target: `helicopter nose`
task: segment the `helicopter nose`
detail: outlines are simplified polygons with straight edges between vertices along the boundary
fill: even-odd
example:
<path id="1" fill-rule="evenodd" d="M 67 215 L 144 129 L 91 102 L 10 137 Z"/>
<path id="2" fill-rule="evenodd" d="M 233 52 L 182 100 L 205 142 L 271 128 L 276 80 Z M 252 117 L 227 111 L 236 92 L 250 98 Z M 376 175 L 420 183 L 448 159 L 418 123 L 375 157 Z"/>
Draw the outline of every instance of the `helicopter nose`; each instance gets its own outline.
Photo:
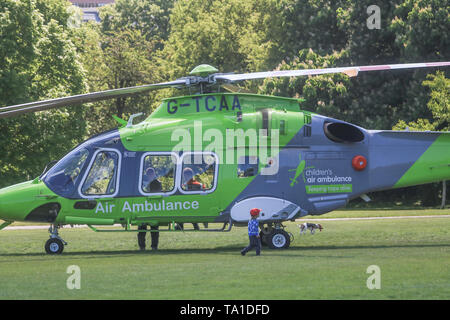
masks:
<path id="1" fill-rule="evenodd" d="M 37 185 L 30 181 L 1 189 L 0 190 L 0 220 L 19 221 L 24 221 L 27 214 L 31 211 L 36 200 L 37 191 L 38 191 Z"/>
<path id="2" fill-rule="evenodd" d="M 7 218 L 4 208 L 4 198 L 3 194 L 0 194 L 0 220 L 7 220 Z"/>

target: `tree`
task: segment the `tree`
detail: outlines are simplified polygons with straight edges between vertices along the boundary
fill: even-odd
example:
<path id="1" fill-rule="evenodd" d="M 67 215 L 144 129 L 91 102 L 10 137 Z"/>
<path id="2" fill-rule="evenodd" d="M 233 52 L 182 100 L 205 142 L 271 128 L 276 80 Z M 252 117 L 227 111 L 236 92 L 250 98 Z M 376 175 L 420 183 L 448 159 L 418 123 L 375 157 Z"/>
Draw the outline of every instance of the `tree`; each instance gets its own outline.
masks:
<path id="1" fill-rule="evenodd" d="M 281 7 L 279 20 L 282 24 L 282 30 L 277 42 L 277 46 L 279 49 L 279 57 L 284 60 L 295 57 L 301 49 L 311 49 L 319 55 L 333 54 L 333 52 L 339 52 L 346 48 L 349 38 L 348 29 L 342 28 L 340 22 L 345 19 L 345 14 L 348 18 L 350 11 L 345 11 L 349 6 L 349 1 L 335 0 L 283 0 L 279 2 Z"/>
<path id="2" fill-rule="evenodd" d="M 112 5 L 108 5 L 102 8 L 100 12 L 101 20 L 101 33 L 107 34 L 130 29 L 139 30 L 145 36 L 146 40 L 155 41 L 158 45 L 158 49 L 162 49 L 162 41 L 167 39 L 169 34 L 169 19 L 170 13 L 173 7 L 174 0 L 118 0 Z"/>
<path id="3" fill-rule="evenodd" d="M 82 93 L 85 89 L 84 74 L 78 59 L 77 51 L 70 39 L 71 31 L 67 24 L 68 17 L 67 8 L 68 3 L 61 0 L 22 0 L 18 1 L 8 0 L 0 0 L 0 81 L 0 105 L 4 106 L 49 98 Z M 74 145 L 81 141 L 85 132 L 85 124 L 82 119 L 85 112 L 83 108 L 74 107 L 26 115 L 0 121 L 0 173 L 2 177 L 0 185 L 4 186 L 37 176 L 42 170 L 46 163 L 54 159 L 58 159 Z"/>
<path id="4" fill-rule="evenodd" d="M 431 74 L 427 76 L 427 80 L 423 81 L 423 86 L 431 89 L 430 98 L 427 106 L 432 115 L 432 119 L 421 118 L 416 121 L 412 121 L 407 123 L 401 119 L 394 127 L 394 130 L 403 130 L 408 129 L 420 131 L 430 130 L 431 131 L 450 131 L 450 79 L 447 78 L 443 72 L 438 71 L 436 74 Z"/>
<path id="5" fill-rule="evenodd" d="M 448 0 L 404 0 L 397 4 L 394 11 L 395 17 L 389 27 L 396 35 L 395 41 L 402 55 L 408 59 L 427 59 L 430 61 L 448 58 L 448 49 L 450 46 L 450 40 L 448 36 L 448 31 L 450 27 Z"/>
<path id="6" fill-rule="evenodd" d="M 81 54 L 83 65 L 86 71 L 88 87 L 90 92 L 140 85 L 150 83 L 160 82 L 161 79 L 155 71 L 155 53 L 163 48 L 163 41 L 167 38 L 169 30 L 169 14 L 173 5 L 173 1 L 118 0 L 113 4 L 104 6 L 100 10 L 101 24 L 83 24 L 76 33 L 76 42 Z M 89 136 L 118 126 L 111 116 L 125 117 L 138 112 L 150 113 L 156 106 L 155 92 L 149 94 L 118 98 L 107 101 L 91 103 L 91 111 L 86 118 Z"/>
<path id="7" fill-rule="evenodd" d="M 284 49 L 276 54 L 283 59 L 276 68 L 291 69 L 308 67 L 323 67 L 430 61 L 443 60 L 448 49 L 448 33 L 442 30 L 449 27 L 448 9 L 442 1 L 428 0 L 413 1 L 393 0 L 379 4 L 380 9 L 381 29 L 371 29 L 367 27 L 368 14 L 366 9 L 374 2 L 369 0 L 349 1 L 306 0 L 302 1 L 284 0 L 282 4 L 282 18 L 283 22 L 281 42 L 279 47 Z M 320 112 L 327 111 L 326 115 L 334 116 L 339 115 L 340 119 L 352 122 L 367 128 L 380 129 L 391 129 L 399 119 L 410 121 L 419 118 L 426 118 L 432 116 L 426 107 L 428 91 L 421 85 L 429 70 L 399 71 L 362 73 L 356 78 L 343 81 L 335 76 L 319 77 L 315 80 L 310 79 L 306 80 L 292 79 L 266 81 L 258 92 L 288 96 L 304 95 L 306 99 L 305 107 L 312 111 Z M 433 45 L 417 40 L 426 38 L 428 34 L 432 35 Z M 329 96 L 323 95 L 325 89 L 335 91 Z M 342 83 L 344 87 L 336 87 L 329 82 L 331 78 L 335 84 Z"/>
<path id="8" fill-rule="evenodd" d="M 154 47 L 152 42 L 147 41 L 139 30 L 125 30 L 113 32 L 109 35 L 103 35 L 100 44 L 94 42 L 90 44 L 96 48 L 88 51 L 85 59 L 93 61 L 88 57 L 97 58 L 98 63 L 90 63 L 85 65 L 90 71 L 89 83 L 92 91 L 121 88 L 139 85 L 153 82 L 151 59 L 152 51 Z M 148 114 L 151 110 L 151 94 L 128 97 L 122 97 L 94 104 L 92 111 L 88 117 L 89 129 L 89 134 L 94 134 L 105 130 L 112 127 L 117 127 L 117 123 L 113 120 L 112 115 L 116 115 L 121 118 L 139 112 L 143 112 Z"/>
<path id="9" fill-rule="evenodd" d="M 284 78 L 274 78 L 266 79 L 260 89 L 263 93 L 278 96 L 285 96 L 301 98 L 305 100 L 302 104 L 302 108 L 332 117 L 341 118 L 346 115 L 348 110 L 343 107 L 350 103 L 348 93 L 348 88 L 351 84 L 348 76 L 341 74 L 335 74 L 333 75 L 325 75 L 310 77 Z M 311 49 L 304 49 L 299 52 L 298 55 L 288 62 L 284 61 L 279 65 L 277 69 L 282 70 L 289 70 L 306 69 L 334 67 L 338 60 L 345 58 L 346 52 L 344 51 L 330 55 L 322 56 L 316 53 Z"/>
<path id="10" fill-rule="evenodd" d="M 256 71 L 255 69 L 267 67 L 270 55 L 274 58 L 275 54 L 270 54 L 274 49 L 274 43 L 268 36 L 278 30 L 279 23 L 274 22 L 278 18 L 274 12 L 280 12 L 276 1 L 268 0 L 241 1 L 237 0 L 228 1 L 218 0 L 200 1 L 191 0 L 176 2 L 170 18 L 170 24 L 171 32 L 164 48 L 160 53 L 161 74 L 166 75 L 167 80 L 182 76 L 199 64 L 211 64 L 223 72 L 240 71 Z"/>

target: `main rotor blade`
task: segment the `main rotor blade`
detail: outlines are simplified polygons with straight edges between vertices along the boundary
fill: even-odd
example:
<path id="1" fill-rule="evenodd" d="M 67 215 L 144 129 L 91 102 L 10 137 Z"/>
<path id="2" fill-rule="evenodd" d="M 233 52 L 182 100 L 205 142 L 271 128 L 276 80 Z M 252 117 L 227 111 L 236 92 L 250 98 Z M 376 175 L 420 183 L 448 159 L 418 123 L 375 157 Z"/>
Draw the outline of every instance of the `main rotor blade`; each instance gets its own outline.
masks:
<path id="1" fill-rule="evenodd" d="M 143 93 L 152 90 L 166 88 L 186 84 L 186 79 L 180 79 L 175 81 L 153 84 L 108 90 L 59 98 L 40 101 L 16 105 L 0 108 L 0 119 L 22 114 L 27 113 L 34 112 L 56 108 L 70 106 L 90 102 L 111 99 L 119 97 Z"/>
<path id="2" fill-rule="evenodd" d="M 430 63 L 423 63 L 403 64 L 381 65 L 347 67 L 315 69 L 291 70 L 284 70 L 264 72 L 260 72 L 241 74 L 230 74 L 216 75 L 215 80 L 237 81 L 278 77 L 291 77 L 315 75 L 325 74 L 342 73 L 346 74 L 349 76 L 357 76 L 359 72 L 383 70 L 408 69 L 415 68 L 438 67 L 445 66 L 449 66 L 450 62 L 434 62 Z"/>
<path id="3" fill-rule="evenodd" d="M 240 93 L 240 92 L 253 94 L 256 92 L 253 92 L 244 88 L 241 88 L 236 85 L 228 83 L 224 83 L 226 84 L 222 84 L 221 86 L 228 91 L 234 93 Z"/>

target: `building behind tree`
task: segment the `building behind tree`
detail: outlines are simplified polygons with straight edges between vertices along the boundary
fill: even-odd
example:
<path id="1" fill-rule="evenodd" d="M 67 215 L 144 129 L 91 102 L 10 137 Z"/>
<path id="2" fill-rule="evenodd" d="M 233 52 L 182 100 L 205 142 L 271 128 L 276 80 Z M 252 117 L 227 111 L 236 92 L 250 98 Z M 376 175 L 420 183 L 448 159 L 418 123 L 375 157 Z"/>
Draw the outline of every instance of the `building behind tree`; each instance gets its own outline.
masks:
<path id="1" fill-rule="evenodd" d="M 93 21 L 98 22 L 100 22 L 99 12 L 99 8 L 105 5 L 110 4 L 115 2 L 115 0 L 70 0 L 71 3 L 76 6 L 80 8 L 83 12 L 83 22 Z"/>

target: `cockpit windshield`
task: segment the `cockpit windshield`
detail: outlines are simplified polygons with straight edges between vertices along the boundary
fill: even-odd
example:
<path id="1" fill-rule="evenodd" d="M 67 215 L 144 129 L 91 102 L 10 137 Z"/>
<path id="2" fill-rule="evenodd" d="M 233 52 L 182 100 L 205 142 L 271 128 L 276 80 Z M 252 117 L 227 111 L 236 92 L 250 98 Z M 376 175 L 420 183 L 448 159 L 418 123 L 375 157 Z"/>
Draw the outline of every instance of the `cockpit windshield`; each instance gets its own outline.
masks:
<path id="1" fill-rule="evenodd" d="M 89 151 L 85 147 L 81 147 L 74 150 L 67 155 L 60 161 L 50 169 L 44 178 L 44 181 L 49 188 L 57 194 L 66 197 L 72 195 L 81 172 L 89 155 Z"/>

